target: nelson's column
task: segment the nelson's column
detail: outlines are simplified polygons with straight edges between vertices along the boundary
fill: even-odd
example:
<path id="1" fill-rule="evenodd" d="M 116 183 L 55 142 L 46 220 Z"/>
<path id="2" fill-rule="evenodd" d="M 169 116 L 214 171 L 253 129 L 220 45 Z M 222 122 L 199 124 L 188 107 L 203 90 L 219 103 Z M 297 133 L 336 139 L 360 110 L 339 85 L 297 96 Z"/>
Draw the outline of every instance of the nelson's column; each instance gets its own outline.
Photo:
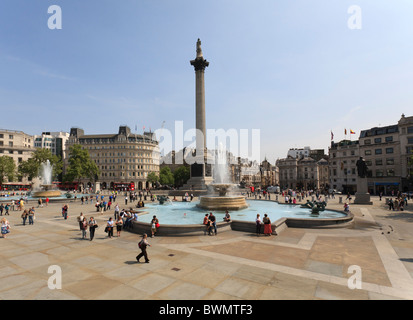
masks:
<path id="1" fill-rule="evenodd" d="M 184 187 L 184 189 L 189 189 L 195 191 L 201 190 L 199 191 L 207 190 L 207 185 L 213 182 L 211 165 L 207 162 L 206 137 L 206 127 L 205 104 L 205 84 L 204 80 L 205 68 L 209 66 L 209 62 L 203 57 L 200 38 L 197 42 L 196 59 L 189 61 L 193 67 L 194 65 L 196 82 L 196 130 L 197 128 L 196 137 L 196 163 L 191 164 L 190 174 L 192 175 Z"/>

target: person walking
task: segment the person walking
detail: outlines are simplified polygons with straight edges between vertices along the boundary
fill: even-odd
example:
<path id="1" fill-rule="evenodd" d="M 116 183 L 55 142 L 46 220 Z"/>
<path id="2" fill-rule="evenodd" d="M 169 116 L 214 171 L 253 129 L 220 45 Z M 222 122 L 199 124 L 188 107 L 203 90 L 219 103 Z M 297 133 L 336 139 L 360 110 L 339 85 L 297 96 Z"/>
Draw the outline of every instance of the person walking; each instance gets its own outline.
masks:
<path id="1" fill-rule="evenodd" d="M 118 217 L 116 221 L 116 227 L 117 233 L 117 237 L 121 237 L 120 236 L 122 230 L 123 222 L 122 218 L 118 215 Z"/>
<path id="2" fill-rule="evenodd" d="M 10 234 L 10 225 L 7 219 L 4 217 L 1 221 L 1 233 L 3 238 L 6 238 L 6 236 L 9 232 Z"/>
<path id="3" fill-rule="evenodd" d="M 68 206 L 69 205 L 65 204 L 62 209 L 62 216 L 63 216 L 66 221 L 68 217 Z"/>
<path id="4" fill-rule="evenodd" d="M 267 214 L 264 214 L 263 222 L 264 224 L 264 235 L 267 236 L 271 236 L 272 232 L 271 221 Z"/>
<path id="5" fill-rule="evenodd" d="M 21 216 L 23 224 L 24 226 L 26 223 L 26 219 L 27 221 L 28 214 L 27 210 L 24 210 Z"/>
<path id="6" fill-rule="evenodd" d="M 136 257 L 137 262 L 139 263 L 140 258 L 144 257 L 145 259 L 145 263 L 149 263 L 150 260 L 149 260 L 146 249 L 147 249 L 148 246 L 151 246 L 147 240 L 147 235 L 148 234 L 144 233 L 141 240 L 138 244 L 139 247 L 141 251 Z"/>
<path id="7" fill-rule="evenodd" d="M 34 223 L 35 216 L 35 212 L 34 207 L 30 209 L 29 208 L 28 215 L 29 221 L 29 225 L 33 225 Z"/>
<path id="8" fill-rule="evenodd" d="M 107 222 L 107 225 L 105 229 L 105 230 L 108 234 L 108 236 L 110 239 L 113 235 L 113 231 L 114 223 L 112 218 L 111 216 Z"/>
<path id="9" fill-rule="evenodd" d="M 82 231 L 82 239 L 86 239 L 87 235 L 87 231 L 88 223 L 86 218 L 84 216 L 83 219 L 79 222 L 81 231 Z"/>
<path id="10" fill-rule="evenodd" d="M 78 220 L 80 230 L 82 230 L 83 226 L 84 219 L 85 221 L 86 219 L 82 212 L 81 212 L 79 217 L 77 218 L 77 222 Z"/>
<path id="11" fill-rule="evenodd" d="M 90 217 L 90 219 L 88 223 L 89 227 L 90 237 L 90 241 L 92 241 L 94 237 L 96 227 L 97 229 L 98 227 L 98 226 L 96 222 L 93 217 Z"/>
<path id="12" fill-rule="evenodd" d="M 256 223 L 256 234 L 258 237 L 261 233 L 261 226 L 262 222 L 260 216 L 260 214 L 257 214 L 256 221 L 255 219 Z"/>

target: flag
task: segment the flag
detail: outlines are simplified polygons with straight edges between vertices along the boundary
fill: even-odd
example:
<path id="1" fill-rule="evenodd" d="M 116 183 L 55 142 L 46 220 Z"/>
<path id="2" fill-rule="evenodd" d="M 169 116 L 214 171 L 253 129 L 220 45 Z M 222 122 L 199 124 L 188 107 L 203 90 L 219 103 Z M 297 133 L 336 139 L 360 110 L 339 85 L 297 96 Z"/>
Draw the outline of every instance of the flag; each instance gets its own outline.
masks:
<path id="1" fill-rule="evenodd" d="M 350 129 L 350 134 L 355 134 L 355 132 L 354 131 Z"/>
<path id="2" fill-rule="evenodd" d="M 334 138 L 334 135 L 332 131 L 331 132 L 331 140 L 335 139 Z"/>
<path id="3" fill-rule="evenodd" d="M 345 128 L 344 132 L 346 136 L 347 134 L 347 130 Z"/>

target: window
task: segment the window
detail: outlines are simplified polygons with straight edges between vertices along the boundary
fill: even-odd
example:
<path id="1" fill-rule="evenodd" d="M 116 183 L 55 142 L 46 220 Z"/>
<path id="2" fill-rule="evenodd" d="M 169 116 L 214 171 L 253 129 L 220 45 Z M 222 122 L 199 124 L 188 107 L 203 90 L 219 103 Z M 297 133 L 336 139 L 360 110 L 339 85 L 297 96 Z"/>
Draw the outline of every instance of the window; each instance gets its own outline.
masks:
<path id="1" fill-rule="evenodd" d="M 381 170 L 376 170 L 376 177 L 383 177 L 383 171 Z"/>
<path id="2" fill-rule="evenodd" d="M 386 148 L 386 154 L 391 154 L 395 151 L 394 150 L 393 148 Z"/>
<path id="3" fill-rule="evenodd" d="M 381 143 L 382 141 L 382 139 L 380 138 L 375 138 L 374 141 L 376 143 Z"/>
<path id="4" fill-rule="evenodd" d="M 372 165 L 372 161 L 371 160 L 367 160 L 365 161 L 367 166 L 371 166 Z"/>
<path id="5" fill-rule="evenodd" d="M 394 169 L 388 169 L 387 172 L 387 176 L 395 176 L 395 172 Z"/>
<path id="6" fill-rule="evenodd" d="M 386 159 L 386 165 L 394 165 L 394 159 L 393 158 L 390 158 Z"/>
<path id="7" fill-rule="evenodd" d="M 413 126 L 409 127 L 407 129 L 407 133 L 413 133 Z"/>
<path id="8" fill-rule="evenodd" d="M 408 145 L 409 144 L 413 144 L 413 137 L 408 137 L 407 140 Z"/>
<path id="9" fill-rule="evenodd" d="M 382 149 L 375 149 L 375 154 L 377 155 L 378 154 L 382 154 Z"/>
<path id="10" fill-rule="evenodd" d="M 13 147 L 13 142 L 9 142 L 9 147 Z"/>
<path id="11" fill-rule="evenodd" d="M 383 163 L 382 159 L 376 159 L 375 162 L 376 166 L 383 165 Z"/>
<path id="12" fill-rule="evenodd" d="M 371 144 L 371 140 L 370 139 L 366 139 L 364 142 L 365 145 L 370 145 Z"/>
<path id="13" fill-rule="evenodd" d="M 393 140 L 393 136 L 389 136 L 385 138 L 385 141 L 388 142 L 392 142 Z"/>
<path id="14" fill-rule="evenodd" d="M 365 150 L 365 155 L 371 155 L 371 150 Z"/>
<path id="15" fill-rule="evenodd" d="M 9 139 L 13 139 L 13 135 L 9 135 Z"/>

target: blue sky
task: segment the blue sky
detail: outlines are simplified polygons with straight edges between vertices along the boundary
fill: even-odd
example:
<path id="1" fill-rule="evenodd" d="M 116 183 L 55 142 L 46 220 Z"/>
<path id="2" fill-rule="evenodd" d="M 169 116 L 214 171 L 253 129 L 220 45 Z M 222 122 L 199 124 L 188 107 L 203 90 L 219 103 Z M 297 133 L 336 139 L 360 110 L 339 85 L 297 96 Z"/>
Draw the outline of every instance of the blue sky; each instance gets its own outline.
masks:
<path id="1" fill-rule="evenodd" d="M 386 1 L 382 0 L 332 0 L 258 1 L 214 0 L 206 2 L 179 0 L 1 0 L 0 5 L 0 108 L 2 112 L 0 127 L 35 134 L 45 131 L 69 131 L 71 127 L 82 127 L 88 134 L 117 132 L 119 125 L 125 124 L 141 133 L 143 126 L 157 130 L 165 120 L 165 128 L 174 133 L 174 121 L 183 121 L 185 129 L 193 128 L 195 119 L 195 74 L 189 61 L 195 58 L 197 38 L 201 38 L 204 57 L 211 63 L 205 73 L 207 129 L 259 129 L 261 133 L 261 155 L 272 162 L 286 156 L 288 149 L 307 146 L 328 150 L 331 129 L 337 141 L 344 138 L 344 128 L 355 130 L 357 135 L 364 129 L 398 123 L 402 112 L 411 117 L 413 102 L 413 2 L 409 0 Z M 62 7 L 62 30 L 50 30 L 46 24 L 50 15 L 47 10 L 52 4 Z M 349 29 L 347 22 L 351 15 L 347 10 L 353 4 L 361 8 L 362 26 L 359 30 Z"/>

